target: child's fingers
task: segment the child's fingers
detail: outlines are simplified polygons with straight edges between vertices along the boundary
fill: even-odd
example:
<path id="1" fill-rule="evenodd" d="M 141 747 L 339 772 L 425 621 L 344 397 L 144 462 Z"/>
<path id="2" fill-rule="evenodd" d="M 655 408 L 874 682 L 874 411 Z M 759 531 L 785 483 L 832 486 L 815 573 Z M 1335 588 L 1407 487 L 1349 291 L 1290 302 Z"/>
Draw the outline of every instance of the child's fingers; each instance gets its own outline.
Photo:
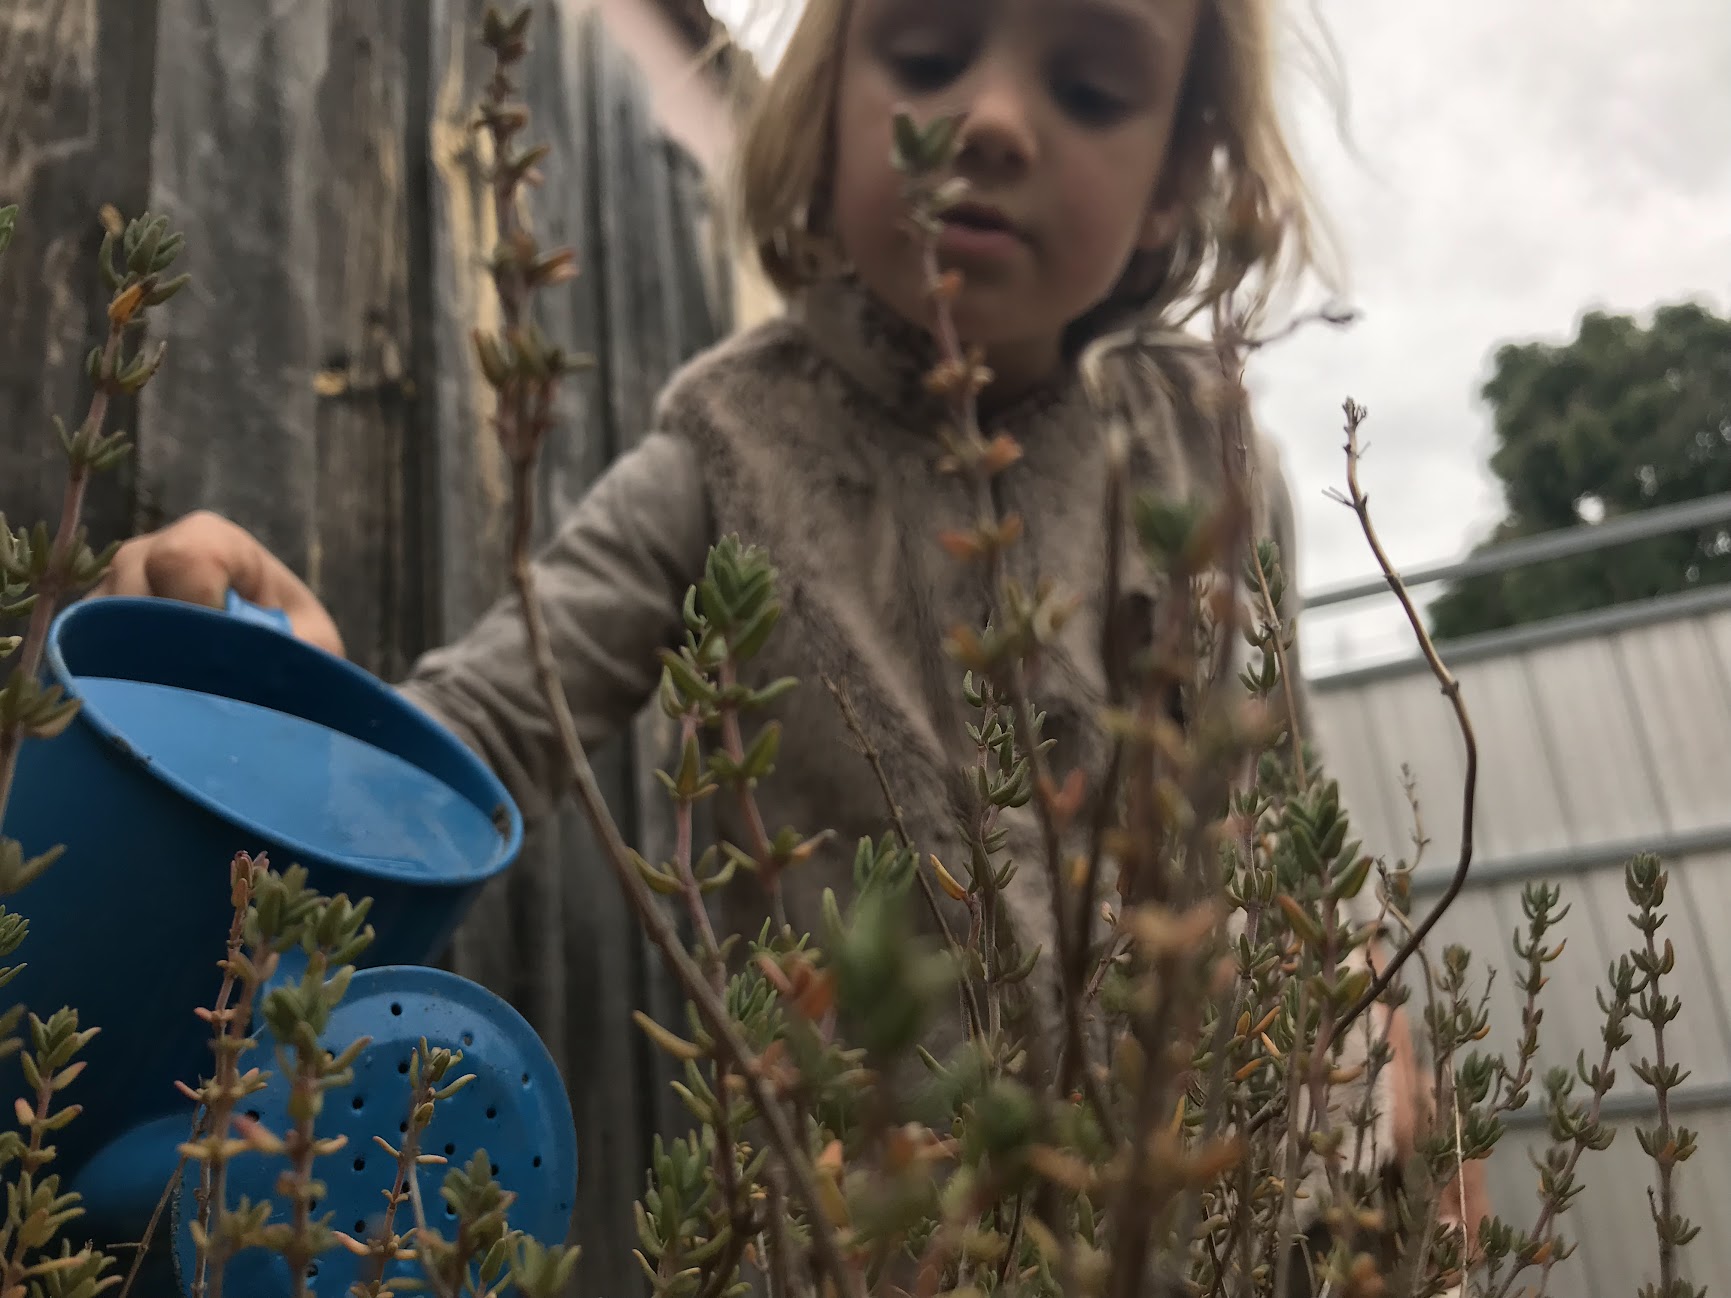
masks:
<path id="1" fill-rule="evenodd" d="M 1464 1229 L 1467 1240 L 1469 1258 L 1477 1258 L 1479 1254 L 1477 1238 L 1479 1223 L 1490 1212 L 1485 1164 L 1478 1159 L 1463 1163 L 1456 1176 L 1452 1177 L 1438 1198 L 1438 1218 L 1442 1224 Z"/>
<path id="2" fill-rule="evenodd" d="M 191 514 L 160 530 L 130 539 L 119 548 L 104 578 L 91 593 L 95 596 L 126 596 L 164 598 L 219 609 L 231 589 L 249 602 L 286 613 L 297 636 L 340 656 L 345 650 L 336 626 L 312 590 L 246 530 L 216 514 L 201 512 Z"/>
<path id="3" fill-rule="evenodd" d="M 133 541 L 128 541 L 121 546 L 111 560 L 106 572 L 90 591 L 90 597 L 121 596 L 137 597 L 149 594 L 147 579 L 144 572 L 144 551 Z"/>
<path id="4" fill-rule="evenodd" d="M 245 597 L 259 603 L 261 594 L 257 559 L 247 554 L 248 543 L 257 550 L 259 544 L 222 519 L 211 525 L 190 518 L 158 534 L 143 554 L 144 581 L 148 595 L 219 609 L 231 587 Z"/>
<path id="5" fill-rule="evenodd" d="M 92 594 L 164 598 L 215 608 L 220 607 L 231 587 L 253 602 L 261 602 L 270 593 L 264 589 L 261 564 L 262 546 L 244 530 L 218 516 L 201 513 L 188 516 L 160 530 L 129 539 L 119 549 L 106 576 Z"/>

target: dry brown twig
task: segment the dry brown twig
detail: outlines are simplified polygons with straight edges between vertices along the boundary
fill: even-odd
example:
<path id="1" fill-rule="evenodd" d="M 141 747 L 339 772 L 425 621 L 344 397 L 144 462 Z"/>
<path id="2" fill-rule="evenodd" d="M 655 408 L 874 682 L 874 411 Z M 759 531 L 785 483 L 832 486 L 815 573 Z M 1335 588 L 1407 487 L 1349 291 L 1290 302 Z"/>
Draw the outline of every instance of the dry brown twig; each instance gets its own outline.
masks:
<path id="1" fill-rule="evenodd" d="M 1225 703 L 1241 609 L 1241 580 L 1253 523 L 1248 423 L 1243 385 L 1243 351 L 1222 307 L 1216 318 L 1210 384 L 1218 377 L 1220 407 L 1197 391 L 1188 398 L 1220 416 L 1221 489 L 1206 524 L 1212 541 L 1205 564 L 1180 555 L 1169 575 L 1175 597 L 1166 600 L 1134 722 L 1144 732 L 1131 765 L 1126 842 L 1135 863 L 1125 895 L 1125 911 L 1150 903 L 1168 910 L 1194 934 L 1149 963 L 1158 994 L 1155 1006 L 1138 1014 L 1132 1028 L 1144 1059 L 1128 1148 L 1152 1152 L 1160 1126 L 1171 1121 L 1174 1084 L 1180 1075 L 1171 1042 L 1194 1043 L 1206 1003 L 1230 999 L 1237 988 L 1209 986 L 1213 945 L 1225 916 L 1212 850 L 1213 814 L 1190 814 L 1186 825 L 1169 825 L 1161 785 L 1173 784 L 1172 805 L 1198 810 L 1222 805 L 1236 771 L 1231 762 L 1201 762 L 1175 769 L 1149 738 L 1182 699 L 1197 730 L 1208 730 Z M 1192 1219 L 1200 1188 L 1159 1190 L 1160 1170 L 1150 1156 L 1134 1158 L 1109 1210 L 1114 1248 L 1107 1293 L 1130 1298 L 1143 1283 L 1153 1241 L 1148 1225 L 1156 1194 L 1181 1193 L 1178 1220 Z M 1166 875 L 1160 849 L 1176 829 L 1176 874 Z M 1213 1145 L 1229 1162 L 1242 1154 L 1234 1139 Z M 1213 635 L 1200 660 L 1198 634 Z"/>
<path id="2" fill-rule="evenodd" d="M 269 867 L 262 853 L 256 860 L 241 852 L 230 863 L 232 916 L 222 968 L 223 978 L 215 1006 L 208 1019 L 217 1026 L 215 1090 L 220 1097 L 214 1105 L 193 1094 L 203 1107 L 195 1110 L 195 1137 L 215 1135 L 208 1157 L 201 1160 L 198 1222 L 207 1233 L 213 1229 L 216 1214 L 224 1204 L 228 1159 L 223 1148 L 235 1105 L 244 1096 L 237 1055 L 251 1023 L 254 1001 L 263 980 L 270 976 L 275 958 L 267 954 L 258 967 L 248 971 L 242 961 L 247 916 L 260 875 Z M 208 1276 L 211 1298 L 222 1298 L 223 1247 L 213 1239 L 211 1249 L 199 1251 L 192 1289 L 194 1298 L 203 1298 Z M 240 1004 L 230 1007 L 237 982 L 243 982 Z M 147 1244 L 155 1229 L 154 1217 L 142 1241 Z M 190 1154 L 182 1150 L 180 1167 Z M 142 1261 L 142 1246 L 133 1268 Z M 178 1171 L 169 1188 L 180 1180 Z M 214 1259 L 215 1273 L 209 1272 Z"/>
<path id="3" fill-rule="evenodd" d="M 1476 734 L 1457 681 L 1442 660 L 1403 579 L 1390 560 L 1370 516 L 1368 499 L 1359 482 L 1359 467 L 1362 455 L 1358 432 L 1368 412 L 1351 398 L 1344 402 L 1348 491 L 1330 490 L 1329 497 L 1352 508 L 1379 567 L 1405 613 L 1426 662 L 1451 705 L 1465 747 L 1466 759 L 1463 779 L 1460 853 L 1449 883 L 1441 897 L 1377 974 L 1351 1008 L 1334 1023 L 1332 1037 L 1338 1038 L 1385 993 L 1402 967 L 1417 951 L 1463 889 L 1473 856 L 1473 825 L 1476 800 L 1478 757 Z M 1276 1103 L 1260 1111 L 1247 1126 L 1248 1134 L 1259 1130 L 1280 1111 Z"/>
<path id="4" fill-rule="evenodd" d="M 1126 687 L 1122 670 L 1126 633 L 1121 623 L 1123 573 L 1125 556 L 1129 449 L 1128 432 L 1115 420 L 1107 431 L 1106 479 L 1103 502 L 1107 541 L 1101 645 L 1102 659 L 1106 665 L 1107 709 L 1115 715 L 1123 711 Z M 1075 931 L 1069 946 L 1072 985 L 1083 986 L 1080 1005 L 1071 1008 L 1084 1013 L 1091 998 L 1086 964 L 1092 947 L 1096 904 L 1107 836 L 1116 812 L 1117 793 L 1121 782 L 1125 746 L 1122 731 L 1114 729 L 1106 770 L 1094 799 L 1094 812 L 1075 919 Z M 1085 1062 L 1066 1049 L 1060 1064 L 1059 1093 L 1068 1095 Z M 1099 967 L 1102 973 L 1108 962 L 1102 961 Z"/>
<path id="5" fill-rule="evenodd" d="M 773 919 L 778 931 L 785 934 L 790 927 L 778 874 L 773 871 L 774 853 L 769 834 L 748 783 L 738 781 L 735 786 L 736 802 L 745 825 L 752 859 L 768 880 Z M 735 764 L 744 763 L 746 755 L 737 710 L 724 706 L 721 716 L 722 749 Z M 720 681 L 724 691 L 730 691 L 738 684 L 735 666 L 725 661 L 720 668 Z"/>
<path id="6" fill-rule="evenodd" d="M 694 864 L 694 799 L 681 789 L 675 808 L 676 827 L 673 866 L 702 958 L 707 962 L 711 984 L 717 997 L 725 999 L 727 987 L 726 963 Z M 734 1262 L 756 1230 L 755 1213 L 741 1189 L 736 1157 L 741 1142 L 727 1104 L 717 1105 L 712 1125 L 716 1138 L 713 1165 L 734 1232 L 727 1257 Z M 701 722 L 695 710 L 685 714 L 680 721 L 680 753 L 696 743 Z M 725 1056 L 714 1061 L 713 1080 L 715 1095 L 728 1095 L 733 1066 Z M 733 1271 L 731 1264 L 717 1267 L 699 1298 L 713 1298 Z"/>
<path id="7" fill-rule="evenodd" d="M 512 466 L 513 502 L 511 577 L 523 614 L 532 658 L 579 805 L 638 920 L 717 1043 L 719 1052 L 738 1072 L 765 1126 L 768 1142 L 806 1206 L 816 1260 L 844 1295 L 860 1295 L 860 1278 L 843 1257 L 834 1228 L 823 1213 L 814 1172 L 783 1109 L 765 1082 L 760 1062 L 744 1042 L 714 987 L 688 954 L 678 932 L 637 872 L 631 851 L 606 805 L 565 696 L 537 592 L 530 556 L 534 511 L 533 485 L 536 460 L 551 424 L 554 389 L 570 362 L 560 354 L 542 355 L 539 368 L 545 377 L 501 383 L 495 426 Z M 516 256 L 501 255 L 493 266 L 507 342 L 519 349 L 537 343 L 527 316 L 531 284 L 555 282 L 575 275 L 574 255 L 565 250 L 541 259 L 517 206 L 519 186 L 531 178 L 534 151 L 508 162 L 512 139 L 526 122 L 526 113 L 509 102 L 514 89 L 508 69 L 522 54 L 522 29 L 531 10 L 524 9 L 515 34 L 495 43 L 497 65 L 487 88 L 482 119 L 494 146 L 492 197 L 500 247 Z M 498 345 L 477 338 L 485 367 L 488 347 Z"/>
<path id="8" fill-rule="evenodd" d="M 992 377 L 979 356 L 963 345 L 951 305 L 961 286 L 959 273 L 943 271 L 938 258 L 934 198 L 915 189 L 916 223 L 922 227 L 921 260 L 933 312 L 932 333 L 940 355 L 936 384 L 949 401 L 956 442 L 954 460 L 974 491 L 978 533 L 983 540 L 993 618 L 1002 627 L 1012 599 L 1003 554 L 1021 530 L 1020 519 L 1002 512 L 995 486 L 996 475 L 1021 455 L 1005 435 L 989 442 L 980 423 L 979 394 Z M 1032 802 L 1040 832 L 1055 924 L 1054 929 L 1064 1002 L 1064 1052 L 1086 1077 L 1080 1006 L 1080 982 L 1070 948 L 1072 932 L 1065 901 L 1067 892 L 1060 830 L 1056 812 L 1057 791 L 1038 743 L 1022 653 L 1013 646 L 991 675 L 1001 683 L 1007 695 L 1020 754 L 1028 764 L 1035 793 Z M 1043 1053 L 1038 1032 L 1028 1043 L 1031 1057 Z M 988 940 L 986 954 L 989 960 L 995 943 Z"/>
<path id="9" fill-rule="evenodd" d="M 1329 496 L 1353 509 L 1374 558 L 1405 613 L 1426 662 L 1450 702 L 1466 748 L 1466 767 L 1463 780 L 1461 848 L 1455 871 L 1443 895 L 1385 964 L 1380 967 L 1355 1003 L 1317 1035 L 1314 1059 L 1325 1059 L 1363 1013 L 1382 998 L 1406 962 L 1414 956 L 1461 891 L 1471 864 L 1478 761 L 1476 736 L 1457 681 L 1442 660 L 1404 581 L 1388 556 L 1370 514 L 1368 499 L 1358 480 L 1362 453 L 1358 432 L 1368 412 L 1350 397 L 1344 402 L 1347 470 L 1347 492 L 1331 491 Z M 1293 1113 L 1299 1100 L 1296 1084 L 1268 1104 L 1244 1126 L 1246 1137 L 1254 1135 L 1282 1113 Z M 1303 765 L 1296 734 L 1298 719 L 1290 686 L 1286 697 L 1293 728 L 1298 777 L 1302 779 Z M 1281 1249 L 1277 1261 L 1277 1293 L 1285 1283 L 1292 1260 L 1289 1250 Z M 1294 1188 L 1298 1162 L 1295 1147 L 1289 1160 L 1287 1194 Z M 1271 603 L 1264 572 L 1256 565 L 1265 607 Z M 1280 665 L 1283 681 L 1287 678 L 1284 660 Z M 1290 1209 L 1282 1214 L 1290 1222 Z"/>
<path id="10" fill-rule="evenodd" d="M 1348 494 L 1332 491 L 1332 497 L 1354 510 L 1367 543 L 1406 616 L 1426 662 L 1452 708 L 1465 748 L 1459 857 L 1445 892 L 1335 1027 L 1336 1034 L 1345 1032 L 1358 1017 L 1381 997 L 1405 963 L 1413 955 L 1455 901 L 1466 882 L 1473 855 L 1473 837 L 1478 771 L 1478 747 L 1475 731 L 1458 682 L 1443 661 L 1402 578 L 1387 555 L 1370 515 L 1368 499 L 1359 482 L 1359 468 L 1362 455 L 1358 432 L 1367 415 L 1365 408 L 1350 398 L 1344 403 Z"/>

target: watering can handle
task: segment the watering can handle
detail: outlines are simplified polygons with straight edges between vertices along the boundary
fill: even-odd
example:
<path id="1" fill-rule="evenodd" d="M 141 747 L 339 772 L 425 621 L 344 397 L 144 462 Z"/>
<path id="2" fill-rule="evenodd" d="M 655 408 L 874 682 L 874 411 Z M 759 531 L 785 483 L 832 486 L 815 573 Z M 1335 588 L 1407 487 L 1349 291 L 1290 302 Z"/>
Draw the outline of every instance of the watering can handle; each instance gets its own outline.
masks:
<path id="1" fill-rule="evenodd" d="M 230 615 L 285 633 L 291 632 L 290 618 L 283 610 L 268 608 L 247 601 L 231 588 L 227 593 L 225 601 L 225 611 Z"/>

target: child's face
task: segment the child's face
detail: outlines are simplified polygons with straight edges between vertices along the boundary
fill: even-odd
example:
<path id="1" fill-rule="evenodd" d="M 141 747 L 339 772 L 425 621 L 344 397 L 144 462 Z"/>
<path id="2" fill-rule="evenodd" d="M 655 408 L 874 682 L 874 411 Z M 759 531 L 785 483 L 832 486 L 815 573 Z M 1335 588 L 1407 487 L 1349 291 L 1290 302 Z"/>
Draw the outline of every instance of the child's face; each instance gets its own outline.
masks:
<path id="1" fill-rule="evenodd" d="M 838 98 L 833 220 L 844 252 L 870 289 L 910 320 L 930 320 L 915 238 L 905 221 L 902 179 L 891 163 L 891 122 L 903 104 L 921 121 L 946 112 L 966 115 L 957 171 L 970 182 L 973 211 L 955 213 L 939 246 L 943 262 L 962 271 L 966 288 L 956 308 L 958 325 L 969 340 L 987 348 L 994 368 L 1008 381 L 1033 379 L 1056 362 L 1063 331 L 1111 292 L 1134 253 L 1168 240 L 1175 214 L 1161 203 L 1161 182 L 1200 0 L 855 0 L 846 33 Z"/>

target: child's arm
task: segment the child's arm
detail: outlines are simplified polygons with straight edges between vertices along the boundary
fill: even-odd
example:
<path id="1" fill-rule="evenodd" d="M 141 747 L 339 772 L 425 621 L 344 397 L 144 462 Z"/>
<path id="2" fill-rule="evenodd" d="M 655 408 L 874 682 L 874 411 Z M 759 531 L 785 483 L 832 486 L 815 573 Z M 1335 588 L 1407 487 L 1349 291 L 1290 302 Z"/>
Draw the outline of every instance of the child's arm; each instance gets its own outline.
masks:
<path id="1" fill-rule="evenodd" d="M 656 649 L 677 642 L 683 597 L 699 578 L 711 543 L 709 511 L 700 471 L 687 441 L 657 432 L 607 470 L 536 562 L 537 587 L 570 706 L 586 745 L 620 731 L 650 694 L 660 677 Z M 529 819 L 547 811 L 565 780 L 561 753 L 533 668 L 515 593 L 500 599 L 475 627 L 453 644 L 423 656 L 401 688 L 404 694 L 450 727 L 492 765 Z M 206 510 L 126 541 L 115 556 L 104 581 L 90 594 L 168 598 L 220 609 L 230 589 L 251 602 L 285 611 L 297 636 L 338 655 L 343 654 L 342 636 L 314 592 L 243 527 Z"/>
<path id="2" fill-rule="evenodd" d="M 688 442 L 656 432 L 606 471 L 535 561 L 535 582 L 564 689 L 582 741 L 589 746 L 620 732 L 651 695 L 660 678 L 657 649 L 678 643 L 680 612 L 687 590 L 700 578 L 711 540 L 709 511 L 699 469 Z M 400 690 L 463 738 L 497 772 L 528 820 L 546 814 L 568 782 L 563 757 L 535 671 L 515 591 L 500 598 L 472 629 L 450 645 L 429 652 L 418 661 Z"/>

